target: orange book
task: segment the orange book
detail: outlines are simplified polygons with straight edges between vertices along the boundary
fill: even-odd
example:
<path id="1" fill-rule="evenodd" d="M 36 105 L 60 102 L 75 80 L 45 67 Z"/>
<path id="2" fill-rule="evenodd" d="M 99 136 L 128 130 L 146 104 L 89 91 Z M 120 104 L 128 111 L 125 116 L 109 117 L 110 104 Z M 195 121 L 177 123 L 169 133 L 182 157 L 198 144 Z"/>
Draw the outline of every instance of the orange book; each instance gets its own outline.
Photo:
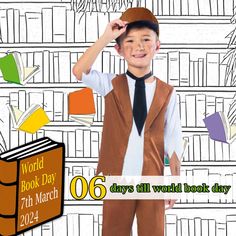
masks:
<path id="1" fill-rule="evenodd" d="M 64 144 L 55 142 L 49 138 L 42 138 L 5 152 L 0 154 L 0 194 L 1 198 L 0 203 L 0 235 L 16 235 L 60 216 L 63 214 L 64 189 L 63 185 L 64 181 L 64 171 L 65 149 Z"/>
<path id="2" fill-rule="evenodd" d="M 89 126 L 92 124 L 94 116 L 96 112 L 95 107 L 93 93 L 92 89 L 88 88 L 85 88 L 71 93 L 69 93 L 68 104 L 69 102 L 68 107 L 69 111 L 68 111 L 70 119 L 78 122 L 83 125 Z"/>

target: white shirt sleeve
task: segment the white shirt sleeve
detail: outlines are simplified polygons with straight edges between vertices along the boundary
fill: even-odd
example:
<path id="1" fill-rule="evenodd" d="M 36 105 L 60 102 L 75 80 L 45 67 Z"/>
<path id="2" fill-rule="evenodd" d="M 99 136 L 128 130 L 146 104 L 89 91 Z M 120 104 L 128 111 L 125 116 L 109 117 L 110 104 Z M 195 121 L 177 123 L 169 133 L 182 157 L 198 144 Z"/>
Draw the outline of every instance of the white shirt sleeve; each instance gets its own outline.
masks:
<path id="1" fill-rule="evenodd" d="M 181 124 L 179 110 L 179 105 L 177 102 L 177 95 L 175 89 L 173 89 L 165 115 L 165 119 L 164 138 L 164 147 L 165 155 L 171 158 L 172 154 L 175 152 L 180 161 L 182 155 L 183 149 L 183 142 Z"/>
<path id="2" fill-rule="evenodd" d="M 99 94 L 103 96 L 107 95 L 113 88 L 111 82 L 113 78 L 117 75 L 108 73 L 102 73 L 98 71 L 94 70 L 93 71 L 92 68 L 88 74 L 83 73 L 82 76 L 82 82 L 87 86 L 91 88 L 97 92 Z"/>

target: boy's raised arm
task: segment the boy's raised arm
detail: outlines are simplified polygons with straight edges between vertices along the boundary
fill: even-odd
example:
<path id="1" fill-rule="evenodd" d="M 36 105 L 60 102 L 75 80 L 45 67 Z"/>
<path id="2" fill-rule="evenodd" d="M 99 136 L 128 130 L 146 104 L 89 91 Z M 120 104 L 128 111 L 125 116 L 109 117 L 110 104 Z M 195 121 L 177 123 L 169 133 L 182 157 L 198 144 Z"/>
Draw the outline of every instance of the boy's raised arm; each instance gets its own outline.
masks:
<path id="1" fill-rule="evenodd" d="M 82 79 L 82 73 L 89 73 L 90 70 L 92 66 L 98 55 L 104 47 L 114 39 L 115 39 L 125 32 L 126 28 L 127 22 L 123 21 L 119 19 L 117 19 L 108 23 L 108 24 L 103 34 L 92 46 L 87 49 L 74 66 L 73 69 L 73 73 L 79 81 L 80 80 Z"/>

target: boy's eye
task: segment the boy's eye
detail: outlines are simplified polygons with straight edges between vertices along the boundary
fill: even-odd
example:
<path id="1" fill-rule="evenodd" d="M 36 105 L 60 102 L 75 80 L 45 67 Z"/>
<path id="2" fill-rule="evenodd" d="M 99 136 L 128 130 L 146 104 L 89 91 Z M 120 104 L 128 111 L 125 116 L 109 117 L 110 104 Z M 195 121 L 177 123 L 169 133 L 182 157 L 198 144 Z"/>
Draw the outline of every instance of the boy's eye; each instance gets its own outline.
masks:
<path id="1" fill-rule="evenodd" d="M 150 41 L 150 39 L 149 38 L 145 38 L 144 41 Z"/>
<path id="2" fill-rule="evenodd" d="M 126 42 L 130 43 L 134 41 L 132 40 L 127 40 Z"/>

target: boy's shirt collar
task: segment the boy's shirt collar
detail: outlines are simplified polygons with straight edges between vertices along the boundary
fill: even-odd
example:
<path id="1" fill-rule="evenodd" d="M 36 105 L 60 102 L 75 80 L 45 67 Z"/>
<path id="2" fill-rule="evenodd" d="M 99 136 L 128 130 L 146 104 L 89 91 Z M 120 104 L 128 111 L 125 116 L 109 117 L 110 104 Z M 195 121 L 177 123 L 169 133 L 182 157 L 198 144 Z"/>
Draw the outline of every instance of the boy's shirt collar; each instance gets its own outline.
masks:
<path id="1" fill-rule="evenodd" d="M 135 80 L 133 79 L 125 73 L 126 76 L 130 85 L 135 86 Z M 154 79 L 154 81 L 149 83 L 145 82 L 145 86 L 154 86 L 156 83 L 156 79 Z"/>

